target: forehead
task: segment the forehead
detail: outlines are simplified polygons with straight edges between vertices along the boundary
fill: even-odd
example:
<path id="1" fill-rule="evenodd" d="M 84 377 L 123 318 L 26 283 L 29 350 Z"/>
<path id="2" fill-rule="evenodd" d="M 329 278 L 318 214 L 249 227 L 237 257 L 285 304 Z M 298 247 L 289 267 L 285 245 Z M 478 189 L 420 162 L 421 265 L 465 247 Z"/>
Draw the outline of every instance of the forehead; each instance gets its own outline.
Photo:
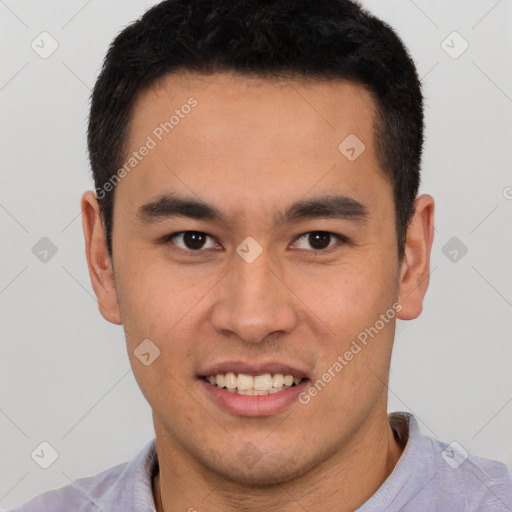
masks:
<path id="1" fill-rule="evenodd" d="M 204 197 L 220 197 L 229 207 L 229 198 L 245 198 L 245 207 L 256 206 L 260 211 L 266 207 L 261 198 L 280 202 L 312 192 L 326 192 L 342 185 L 344 193 L 351 193 L 361 200 L 370 193 L 373 185 L 387 183 L 379 170 L 373 141 L 375 110 L 373 96 L 362 86 L 343 80 L 317 81 L 256 78 L 225 73 L 207 75 L 180 73 L 167 76 L 152 87 L 140 93 L 134 104 L 128 129 L 125 160 L 144 146 L 152 146 L 136 164 L 136 170 L 117 187 L 130 189 L 131 199 L 153 199 L 160 194 L 176 190 Z"/>
<path id="2" fill-rule="evenodd" d="M 183 108 L 192 97 L 196 100 L 198 108 L 193 108 L 195 115 L 188 117 L 187 123 L 193 130 L 186 137 L 200 137 L 203 132 L 211 131 L 212 123 L 226 133 L 230 131 L 239 138 L 247 136 L 246 129 L 268 139 L 275 138 L 289 142 L 284 149 L 294 147 L 290 134 L 311 140 L 327 136 L 335 142 L 347 129 L 364 136 L 372 132 L 375 116 L 374 96 L 364 86 L 341 79 L 331 80 L 294 79 L 241 76 L 228 72 L 205 75 L 189 72 L 169 74 L 149 88 L 141 92 L 134 103 L 128 132 L 130 140 L 141 131 L 148 132 L 155 120 L 168 121 L 174 112 L 183 120 Z"/>

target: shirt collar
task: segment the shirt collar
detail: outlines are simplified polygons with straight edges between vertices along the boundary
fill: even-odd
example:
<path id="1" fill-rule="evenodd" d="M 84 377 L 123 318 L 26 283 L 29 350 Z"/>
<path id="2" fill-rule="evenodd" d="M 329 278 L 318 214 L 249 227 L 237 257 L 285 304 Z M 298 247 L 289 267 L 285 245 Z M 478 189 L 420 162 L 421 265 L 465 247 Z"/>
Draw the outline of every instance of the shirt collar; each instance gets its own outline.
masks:
<path id="1" fill-rule="evenodd" d="M 411 413 L 403 412 L 395 412 L 388 415 L 390 425 L 397 439 L 403 439 L 407 444 L 392 472 L 379 488 L 356 512 L 374 512 L 390 509 L 392 505 L 394 510 L 400 510 L 435 477 L 436 473 L 434 457 L 432 450 L 432 440 L 421 433 L 417 420 Z M 405 488 L 408 492 L 399 492 Z"/>
<path id="2" fill-rule="evenodd" d="M 156 512 L 152 487 L 153 477 L 158 469 L 158 460 L 156 448 L 156 439 L 151 439 L 136 456 L 125 465 L 115 485 L 94 502 L 102 512 L 111 511 L 136 512 Z"/>

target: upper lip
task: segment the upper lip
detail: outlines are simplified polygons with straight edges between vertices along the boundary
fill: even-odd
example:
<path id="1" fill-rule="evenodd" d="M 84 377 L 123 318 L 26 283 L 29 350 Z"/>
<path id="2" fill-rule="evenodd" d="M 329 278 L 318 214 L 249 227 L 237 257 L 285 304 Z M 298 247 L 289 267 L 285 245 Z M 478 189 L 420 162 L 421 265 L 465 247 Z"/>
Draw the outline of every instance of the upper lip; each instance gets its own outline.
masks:
<path id="1" fill-rule="evenodd" d="M 198 374 L 199 378 L 220 374 L 224 374 L 229 372 L 238 373 L 255 376 L 257 375 L 282 373 L 284 375 L 292 375 L 298 378 L 302 378 L 306 377 L 306 372 L 300 368 L 288 365 L 283 363 L 272 361 L 256 363 L 254 362 L 249 363 L 242 361 L 224 361 L 209 366 L 202 370 Z"/>

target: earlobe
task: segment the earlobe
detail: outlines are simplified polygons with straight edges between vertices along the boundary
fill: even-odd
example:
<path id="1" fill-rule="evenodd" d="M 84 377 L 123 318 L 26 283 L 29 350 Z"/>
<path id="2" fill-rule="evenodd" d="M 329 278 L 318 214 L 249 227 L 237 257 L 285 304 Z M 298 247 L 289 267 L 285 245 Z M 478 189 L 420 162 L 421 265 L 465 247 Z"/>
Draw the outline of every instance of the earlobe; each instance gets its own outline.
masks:
<path id="1" fill-rule="evenodd" d="M 430 255 L 433 241 L 434 227 L 434 199 L 429 195 L 420 195 L 415 202 L 415 211 L 407 232 L 407 239 L 401 269 L 399 292 L 399 299 L 402 309 L 397 317 L 403 320 L 410 320 L 416 318 L 421 314 L 424 297 L 428 288 L 430 271 Z"/>
<path id="2" fill-rule="evenodd" d="M 105 234 L 103 227 L 99 205 L 93 191 L 88 191 L 83 194 L 81 201 L 82 223 L 84 233 L 86 254 L 87 261 L 91 282 L 97 298 L 100 312 L 105 319 L 110 322 L 116 324 L 122 324 L 120 311 L 118 303 L 112 264 L 110 256 L 108 252 Z"/>

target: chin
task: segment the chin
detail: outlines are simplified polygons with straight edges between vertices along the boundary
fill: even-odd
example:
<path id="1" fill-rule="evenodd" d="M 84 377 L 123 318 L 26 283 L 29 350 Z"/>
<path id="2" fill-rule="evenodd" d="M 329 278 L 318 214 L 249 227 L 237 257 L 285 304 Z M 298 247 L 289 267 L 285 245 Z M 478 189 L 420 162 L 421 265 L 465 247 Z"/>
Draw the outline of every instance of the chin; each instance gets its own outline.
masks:
<path id="1" fill-rule="evenodd" d="M 271 471 L 261 468 L 258 470 L 247 470 L 244 472 L 229 472 L 229 474 L 224 474 L 224 477 L 229 481 L 238 485 L 254 488 L 266 489 L 278 486 L 300 476 L 300 472 L 294 471 L 290 471 L 291 468 Z"/>
<path id="2" fill-rule="evenodd" d="M 288 455 L 262 455 L 260 459 L 253 463 L 250 458 L 246 465 L 235 453 L 235 459 L 226 467 L 223 463 L 222 467 L 211 467 L 212 471 L 223 476 L 225 479 L 234 484 L 245 486 L 252 488 L 271 488 L 305 475 L 314 465 L 305 461 L 300 461 Z M 227 463 L 226 459 L 222 462 Z"/>

